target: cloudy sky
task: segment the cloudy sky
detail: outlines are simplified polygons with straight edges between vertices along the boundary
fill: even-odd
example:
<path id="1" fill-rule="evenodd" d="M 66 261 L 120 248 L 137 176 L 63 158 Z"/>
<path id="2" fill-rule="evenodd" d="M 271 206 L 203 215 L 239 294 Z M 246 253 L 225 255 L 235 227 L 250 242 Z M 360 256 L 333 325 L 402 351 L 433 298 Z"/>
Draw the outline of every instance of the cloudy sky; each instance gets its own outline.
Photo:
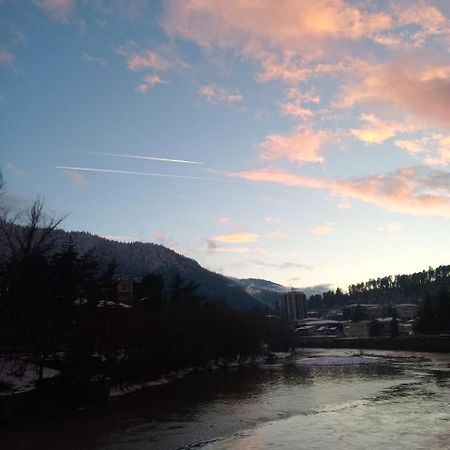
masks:
<path id="1" fill-rule="evenodd" d="M 134 0 L 0 0 L 0 162 L 7 184 L 7 202 L 15 206 L 25 205 L 41 194 L 50 211 L 67 215 L 65 229 L 86 230 L 112 239 L 161 243 L 218 272 L 239 277 L 260 277 L 297 287 L 328 283 L 339 286 L 388 274 L 407 273 L 450 262 L 450 3 L 446 0 L 176 0 L 156 1 Z"/>

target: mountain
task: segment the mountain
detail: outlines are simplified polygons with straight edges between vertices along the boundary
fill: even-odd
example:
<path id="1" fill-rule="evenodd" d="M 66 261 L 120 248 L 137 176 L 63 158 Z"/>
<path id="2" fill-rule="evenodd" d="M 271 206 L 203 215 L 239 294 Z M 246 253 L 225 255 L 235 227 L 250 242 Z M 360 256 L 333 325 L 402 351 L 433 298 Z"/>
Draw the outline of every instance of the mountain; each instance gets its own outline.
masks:
<path id="1" fill-rule="evenodd" d="M 244 287 L 245 291 L 256 299 L 262 304 L 273 310 L 276 309 L 277 302 L 281 294 L 291 289 L 285 286 L 267 280 L 254 278 L 240 279 L 232 278 Z M 298 288 L 294 288 L 303 292 L 307 298 L 315 294 L 320 294 L 327 291 L 332 287 L 328 283 L 314 286 Z"/>
<path id="2" fill-rule="evenodd" d="M 186 281 L 193 281 L 198 284 L 198 293 L 211 300 L 224 299 L 228 305 L 237 309 L 249 309 L 261 307 L 261 304 L 238 283 L 226 277 L 210 271 L 202 267 L 194 260 L 181 255 L 161 245 L 150 243 L 135 242 L 129 243 L 113 241 L 85 232 L 72 231 L 68 232 L 59 229 L 54 231 L 58 248 L 66 242 L 71 242 L 82 253 L 92 250 L 100 264 L 100 268 L 104 268 L 110 261 L 115 260 L 118 274 L 133 277 L 140 277 L 150 272 L 163 274 L 167 285 L 169 284 L 177 273 Z"/>
<path id="3" fill-rule="evenodd" d="M 239 283 L 245 286 L 249 286 L 252 285 L 256 288 L 261 289 L 268 290 L 281 293 L 285 292 L 290 289 L 286 287 L 268 280 L 261 279 L 255 278 L 249 278 L 245 279 L 236 279 Z"/>
<path id="4" fill-rule="evenodd" d="M 244 288 L 246 292 L 253 297 L 259 302 L 271 310 L 275 310 L 280 295 L 289 289 L 281 285 L 267 280 L 254 278 L 240 279 L 232 278 Z"/>

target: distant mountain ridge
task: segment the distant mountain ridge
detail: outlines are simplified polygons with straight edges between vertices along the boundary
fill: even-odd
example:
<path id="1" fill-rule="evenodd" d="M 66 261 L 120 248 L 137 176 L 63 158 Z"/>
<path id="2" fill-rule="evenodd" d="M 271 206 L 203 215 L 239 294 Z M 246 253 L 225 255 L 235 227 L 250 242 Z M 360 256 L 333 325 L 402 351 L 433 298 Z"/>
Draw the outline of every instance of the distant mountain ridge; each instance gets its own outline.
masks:
<path id="1" fill-rule="evenodd" d="M 244 287 L 245 291 L 256 299 L 262 304 L 270 309 L 275 310 L 279 299 L 282 293 L 286 292 L 292 289 L 299 290 L 303 292 L 308 298 L 312 295 L 321 293 L 329 290 L 331 285 L 327 284 L 323 284 L 314 286 L 298 288 L 287 287 L 271 281 L 263 279 L 253 278 L 242 279 L 232 278 Z"/>
<path id="2" fill-rule="evenodd" d="M 54 233 L 58 248 L 70 240 L 80 253 L 92 250 L 99 262 L 101 268 L 105 267 L 110 261 L 115 260 L 118 274 L 131 277 L 140 277 L 150 272 L 163 274 L 168 285 L 177 273 L 186 281 L 195 281 L 198 285 L 198 293 L 208 299 L 213 300 L 224 299 L 228 305 L 237 309 L 249 309 L 261 307 L 261 303 L 249 294 L 245 290 L 240 284 L 226 277 L 203 268 L 197 261 L 179 254 L 159 244 L 136 242 L 129 243 L 113 241 L 87 232 L 69 231 L 58 229 Z"/>

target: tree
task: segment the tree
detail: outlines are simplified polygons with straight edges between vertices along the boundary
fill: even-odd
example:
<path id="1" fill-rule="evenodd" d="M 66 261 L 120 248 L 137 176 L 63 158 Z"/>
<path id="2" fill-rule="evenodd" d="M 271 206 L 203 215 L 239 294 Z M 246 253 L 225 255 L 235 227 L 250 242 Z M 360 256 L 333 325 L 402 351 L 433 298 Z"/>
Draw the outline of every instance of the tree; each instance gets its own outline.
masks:
<path id="1" fill-rule="evenodd" d="M 117 264 L 113 259 L 107 266 L 100 279 L 101 300 L 105 302 L 111 302 L 116 303 L 118 299 L 117 290 L 117 281 L 116 276 Z"/>
<path id="2" fill-rule="evenodd" d="M 155 310 L 159 310 L 163 304 L 164 300 L 164 279 L 162 274 L 156 273 L 148 273 L 142 278 L 141 282 L 136 284 L 135 291 L 135 298 L 137 303 L 143 305 L 148 306 Z"/>
<path id="3" fill-rule="evenodd" d="M 372 337 L 376 337 L 381 336 L 382 326 L 379 321 L 374 318 L 373 318 L 370 323 L 370 329 L 369 327 L 370 336 Z"/>
<path id="4" fill-rule="evenodd" d="M 54 231 L 64 218 L 47 217 L 44 212 L 44 201 L 38 198 L 28 210 L 12 215 L 9 210 L 3 207 L 0 223 L 0 247 L 3 256 L 1 268 L 0 305 L 5 326 L 8 330 L 8 342 L 10 346 L 10 357 L 14 354 L 16 345 L 20 343 L 33 346 L 35 355 L 39 355 L 46 346 L 50 334 L 48 317 L 50 305 L 49 274 L 48 255 L 55 246 Z"/>
<path id="5" fill-rule="evenodd" d="M 399 336 L 399 326 L 397 318 L 395 314 L 394 315 L 392 318 L 390 325 L 390 333 L 391 337 L 395 337 Z"/>
<path id="6" fill-rule="evenodd" d="M 200 298 L 197 293 L 198 285 L 194 280 L 187 281 L 183 280 L 178 272 L 174 278 L 171 285 L 170 292 L 170 302 L 173 304 L 193 304 L 197 302 Z"/>

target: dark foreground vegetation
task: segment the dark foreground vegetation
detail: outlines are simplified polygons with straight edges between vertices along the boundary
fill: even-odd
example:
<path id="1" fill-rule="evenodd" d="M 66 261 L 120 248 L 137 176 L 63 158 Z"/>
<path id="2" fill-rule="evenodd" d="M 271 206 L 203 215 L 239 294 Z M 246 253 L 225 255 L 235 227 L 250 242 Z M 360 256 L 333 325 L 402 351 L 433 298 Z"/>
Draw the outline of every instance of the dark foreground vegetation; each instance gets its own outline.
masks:
<path id="1" fill-rule="evenodd" d="M 61 220 L 46 219 L 41 201 L 36 201 L 29 211 L 11 218 L 6 210 L 0 224 L 1 251 L 0 270 L 0 346 L 2 359 L 25 358 L 36 365 L 38 374 L 37 387 L 47 392 L 58 393 L 75 406 L 101 396 L 105 386 L 156 379 L 170 372 L 189 367 L 199 367 L 227 361 L 242 362 L 269 350 L 285 350 L 292 345 L 292 334 L 276 320 L 267 318 L 261 310 L 235 310 L 219 299 L 206 299 L 199 296 L 194 282 L 185 282 L 180 274 L 175 275 L 170 284 L 166 284 L 163 274 L 149 273 L 138 282 L 134 291 L 133 305 L 120 303 L 117 288 L 116 266 L 113 261 L 102 271 L 92 252 L 79 253 L 70 241 L 61 248 L 55 249 L 54 232 Z M 43 375 L 45 366 L 59 370 L 59 376 L 46 380 Z M 2 384 L 1 389 L 7 392 L 9 387 Z"/>

